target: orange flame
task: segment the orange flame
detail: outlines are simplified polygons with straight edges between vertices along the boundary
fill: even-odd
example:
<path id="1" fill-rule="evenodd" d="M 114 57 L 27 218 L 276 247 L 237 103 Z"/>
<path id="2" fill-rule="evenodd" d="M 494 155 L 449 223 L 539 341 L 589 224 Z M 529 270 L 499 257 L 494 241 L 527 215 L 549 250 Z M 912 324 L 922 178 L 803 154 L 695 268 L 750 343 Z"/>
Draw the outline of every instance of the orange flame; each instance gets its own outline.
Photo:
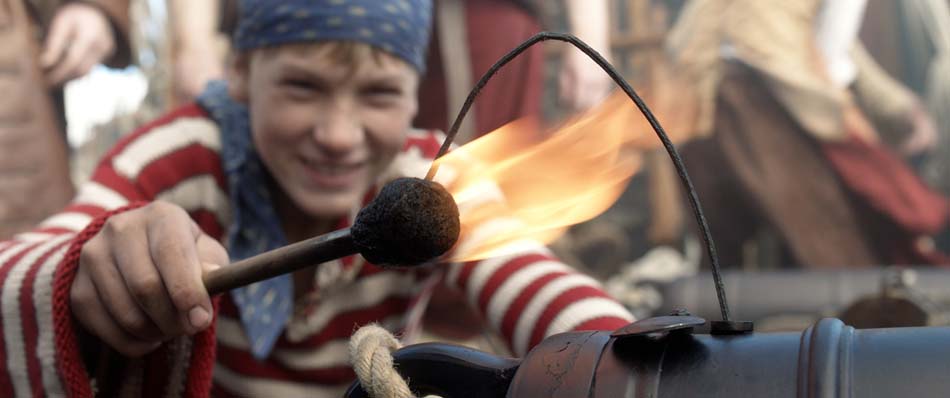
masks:
<path id="1" fill-rule="evenodd" d="M 506 125 L 449 153 L 438 161 L 440 180 L 449 180 L 447 187 L 459 205 L 462 229 L 460 243 L 452 257 L 452 261 L 469 261 L 503 254 L 508 243 L 526 239 L 549 243 L 563 234 L 569 226 L 592 219 L 606 210 L 617 200 L 631 177 L 640 167 L 642 150 L 659 146 L 658 141 L 636 108 L 622 92 L 605 100 L 601 105 L 569 121 L 552 133 L 545 136 L 540 135 L 537 122 L 524 119 Z"/>

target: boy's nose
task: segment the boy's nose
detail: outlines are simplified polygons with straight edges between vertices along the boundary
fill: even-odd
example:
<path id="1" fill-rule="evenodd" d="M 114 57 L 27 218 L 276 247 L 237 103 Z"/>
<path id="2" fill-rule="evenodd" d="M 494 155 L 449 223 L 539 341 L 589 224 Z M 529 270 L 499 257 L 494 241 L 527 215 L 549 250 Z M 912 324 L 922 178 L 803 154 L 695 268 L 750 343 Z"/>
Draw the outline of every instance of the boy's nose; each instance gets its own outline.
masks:
<path id="1" fill-rule="evenodd" d="M 350 112 L 338 108 L 325 115 L 322 121 L 318 122 L 314 128 L 313 135 L 316 142 L 321 149 L 332 154 L 343 154 L 351 151 L 359 147 L 364 142 L 364 129 L 358 119 Z"/>

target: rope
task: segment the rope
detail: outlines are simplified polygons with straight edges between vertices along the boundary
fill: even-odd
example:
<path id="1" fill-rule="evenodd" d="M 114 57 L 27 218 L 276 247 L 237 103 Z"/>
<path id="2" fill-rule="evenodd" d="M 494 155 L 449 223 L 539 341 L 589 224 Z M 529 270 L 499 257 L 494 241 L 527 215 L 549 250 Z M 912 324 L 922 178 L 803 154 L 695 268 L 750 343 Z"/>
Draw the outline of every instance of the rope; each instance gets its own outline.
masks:
<path id="1" fill-rule="evenodd" d="M 404 379 L 396 372 L 393 362 L 392 352 L 400 347 L 398 340 L 387 330 L 375 324 L 371 324 L 361 328 L 351 337 L 349 347 L 350 361 L 361 385 L 371 398 L 415 398 Z"/>

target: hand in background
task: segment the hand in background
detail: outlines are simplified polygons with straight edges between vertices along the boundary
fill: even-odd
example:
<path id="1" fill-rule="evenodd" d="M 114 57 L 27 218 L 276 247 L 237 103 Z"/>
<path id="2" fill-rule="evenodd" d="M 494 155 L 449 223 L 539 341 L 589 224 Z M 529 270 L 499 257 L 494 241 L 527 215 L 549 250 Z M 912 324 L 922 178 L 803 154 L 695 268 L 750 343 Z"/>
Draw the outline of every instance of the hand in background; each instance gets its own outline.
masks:
<path id="1" fill-rule="evenodd" d="M 101 10 L 91 5 L 75 2 L 61 7 L 52 20 L 40 58 L 40 62 L 45 71 L 47 83 L 51 86 L 59 86 L 70 80 L 83 76 L 113 53 L 116 47 L 112 29 L 106 16 Z"/>
<path id="2" fill-rule="evenodd" d="M 558 83 L 561 103 L 575 110 L 582 110 L 587 109 L 597 104 L 605 98 L 612 88 L 612 82 L 603 70 L 586 55 L 571 45 L 569 48 L 565 48 L 565 52 L 562 58 L 562 64 Z M 609 60 L 609 53 L 600 53 Z"/>
<path id="3" fill-rule="evenodd" d="M 938 140 L 938 135 L 935 123 L 928 113 L 924 109 L 922 105 L 919 104 L 911 110 L 910 118 L 912 126 L 911 134 L 905 139 L 900 148 L 901 153 L 906 156 L 910 156 L 924 153 L 935 148 Z"/>

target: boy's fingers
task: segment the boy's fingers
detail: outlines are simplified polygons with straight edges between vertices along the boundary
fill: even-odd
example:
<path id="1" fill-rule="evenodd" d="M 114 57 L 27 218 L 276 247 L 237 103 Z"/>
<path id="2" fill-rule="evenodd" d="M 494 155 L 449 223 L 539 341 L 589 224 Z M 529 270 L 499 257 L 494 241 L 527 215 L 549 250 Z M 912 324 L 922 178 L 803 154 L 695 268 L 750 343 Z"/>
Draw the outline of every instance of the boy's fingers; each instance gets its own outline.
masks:
<path id="1" fill-rule="evenodd" d="M 228 264 L 228 256 L 226 251 L 216 240 L 205 234 L 201 234 L 197 241 L 199 256 L 201 261 L 202 271 L 202 282 L 204 286 L 204 281 L 210 273 Z"/>
<path id="2" fill-rule="evenodd" d="M 90 272 L 95 289 L 109 314 L 122 328 L 130 334 L 142 339 L 159 339 L 161 335 L 147 314 L 137 305 L 135 300 L 127 289 L 122 277 L 113 266 L 107 267 L 95 267 Z"/>
<path id="3" fill-rule="evenodd" d="M 90 333 L 98 337 L 109 346 L 126 356 L 137 357 L 144 355 L 152 351 L 160 345 L 161 341 L 152 341 L 140 340 L 125 332 L 109 314 L 96 292 L 91 280 L 85 272 L 78 272 L 71 291 L 73 308 L 72 312 Z"/>
<path id="4" fill-rule="evenodd" d="M 202 233 L 197 240 L 197 245 L 198 255 L 201 262 L 206 265 L 205 272 L 212 271 L 207 267 L 216 268 L 229 264 L 229 257 L 226 250 L 224 248 L 220 243 L 206 234 Z"/>
<path id="5" fill-rule="evenodd" d="M 83 278 L 87 278 L 93 289 L 97 292 L 95 300 L 101 299 L 110 305 L 105 308 L 115 320 L 131 334 L 144 339 L 157 338 L 155 329 L 145 313 L 140 310 L 129 293 L 122 278 L 118 273 L 112 257 L 109 252 L 110 248 L 104 241 L 103 236 L 98 236 L 86 244 L 81 254 L 80 263 Z M 101 233 L 107 235 L 111 235 L 108 224 Z M 94 299 L 88 296 L 81 298 L 86 301 L 90 301 Z"/>
<path id="6" fill-rule="evenodd" d="M 210 325 L 212 316 L 212 306 L 201 277 L 202 269 L 197 250 L 197 242 L 201 231 L 195 228 L 192 221 L 181 208 L 165 205 L 158 209 L 164 214 L 156 218 L 149 224 L 150 248 L 151 257 L 163 281 L 172 302 L 177 309 L 182 323 L 186 325 L 190 333 L 196 333 Z"/>
<path id="7" fill-rule="evenodd" d="M 138 305 L 165 336 L 170 337 L 186 332 L 179 320 L 178 312 L 169 298 L 161 276 L 152 260 L 144 237 L 137 240 L 118 238 L 114 244 L 116 248 L 113 253 L 119 271 L 127 289 L 131 292 L 131 296 Z M 141 236 L 145 236 L 144 232 L 140 232 Z"/>

